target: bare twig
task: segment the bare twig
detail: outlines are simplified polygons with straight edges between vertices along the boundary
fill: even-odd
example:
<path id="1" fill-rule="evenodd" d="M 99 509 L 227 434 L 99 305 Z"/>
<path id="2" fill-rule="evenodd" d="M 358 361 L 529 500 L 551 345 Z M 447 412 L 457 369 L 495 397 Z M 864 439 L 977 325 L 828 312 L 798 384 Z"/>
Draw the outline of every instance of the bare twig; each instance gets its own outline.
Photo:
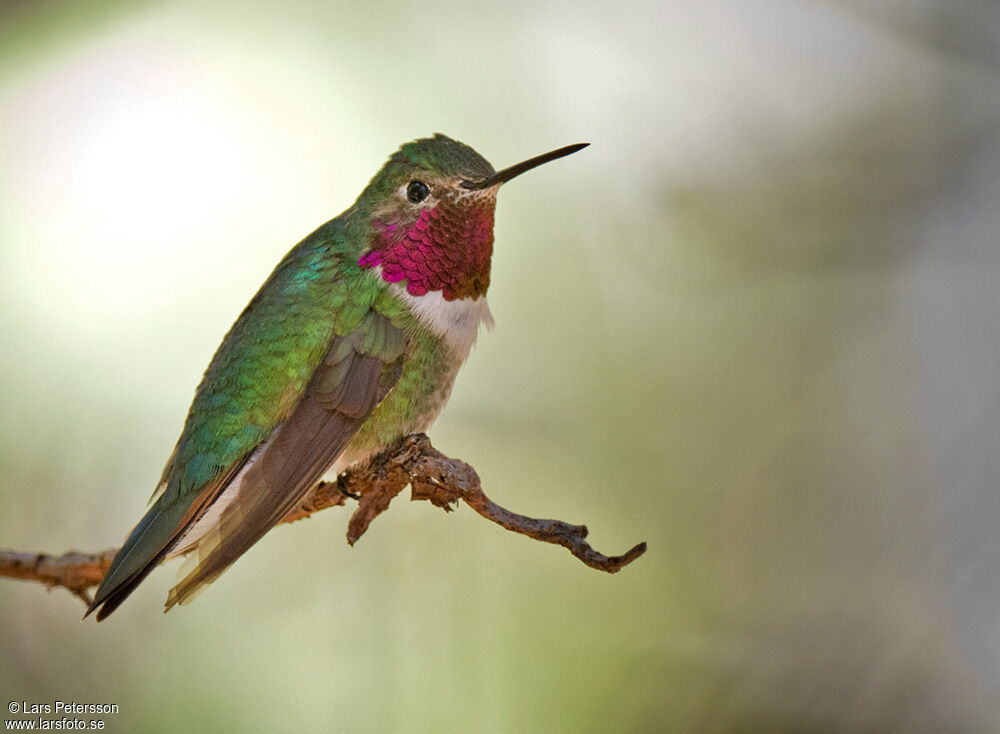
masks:
<path id="1" fill-rule="evenodd" d="M 478 476 L 472 467 L 461 461 L 447 457 L 435 449 L 424 434 L 415 434 L 405 438 L 361 466 L 339 475 L 337 482 L 321 482 L 303 504 L 283 519 L 284 523 L 297 521 L 329 507 L 343 505 L 348 497 L 358 497 L 358 506 L 348 523 L 347 540 L 352 545 L 362 536 L 372 522 L 407 485 L 411 485 L 411 499 L 428 501 L 449 512 L 460 499 L 482 516 L 510 530 L 544 542 L 561 545 L 588 566 L 613 574 L 646 552 L 646 543 L 640 543 L 621 556 L 608 557 L 594 550 L 586 541 L 587 527 L 554 520 L 536 519 L 511 512 L 491 501 L 484 493 Z M 54 587 L 65 588 L 89 604 L 88 589 L 100 583 L 117 550 L 111 549 L 95 554 L 72 552 L 59 556 L 31 554 L 0 550 L 0 576 L 38 582 Z"/>
<path id="2" fill-rule="evenodd" d="M 0 550 L 0 576 L 39 582 L 51 587 L 62 587 L 84 600 L 89 606 L 90 601 L 87 589 L 100 583 L 118 549 L 110 549 L 99 553 L 88 554 L 72 551 L 59 556 L 52 556 L 45 554 L 34 554 Z"/>

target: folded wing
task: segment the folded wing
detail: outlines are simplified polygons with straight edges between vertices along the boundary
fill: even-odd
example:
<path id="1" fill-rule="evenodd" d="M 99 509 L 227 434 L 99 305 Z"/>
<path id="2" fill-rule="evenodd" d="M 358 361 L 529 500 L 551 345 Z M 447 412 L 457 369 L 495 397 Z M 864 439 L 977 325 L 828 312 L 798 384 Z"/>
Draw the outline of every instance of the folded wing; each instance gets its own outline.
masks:
<path id="1" fill-rule="evenodd" d="M 334 337 L 330 350 L 313 375 L 299 404 L 243 472 L 237 494 L 223 509 L 216 524 L 197 543 L 196 555 L 189 559 L 190 570 L 168 595 L 167 608 L 188 601 L 202 588 L 213 581 L 289 512 L 301 503 L 341 453 L 364 421 L 386 396 L 398 380 L 406 347 L 406 335 L 384 316 L 372 309 L 351 334 Z"/>

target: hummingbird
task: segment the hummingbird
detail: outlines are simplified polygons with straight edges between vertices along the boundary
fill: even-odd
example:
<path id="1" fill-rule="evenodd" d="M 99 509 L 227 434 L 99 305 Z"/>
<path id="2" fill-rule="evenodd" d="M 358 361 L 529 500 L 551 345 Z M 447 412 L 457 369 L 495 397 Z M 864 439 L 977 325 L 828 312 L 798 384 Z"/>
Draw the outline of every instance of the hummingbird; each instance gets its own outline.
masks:
<path id="1" fill-rule="evenodd" d="M 471 147 L 441 134 L 403 144 L 375 175 L 351 207 L 304 238 L 279 263 L 224 337 L 196 390 L 180 436 L 150 500 L 152 504 L 119 549 L 84 616 L 96 611 L 98 622 L 116 610 L 154 568 L 167 558 L 186 556 L 177 584 L 169 591 L 165 610 L 191 600 L 303 501 L 324 477 L 366 460 L 407 434 L 426 431 L 445 405 L 460 367 L 469 355 L 481 326 L 493 323 L 486 296 L 490 280 L 496 198 L 501 185 L 524 172 L 582 149 L 587 143 L 566 146 L 498 171 Z"/>

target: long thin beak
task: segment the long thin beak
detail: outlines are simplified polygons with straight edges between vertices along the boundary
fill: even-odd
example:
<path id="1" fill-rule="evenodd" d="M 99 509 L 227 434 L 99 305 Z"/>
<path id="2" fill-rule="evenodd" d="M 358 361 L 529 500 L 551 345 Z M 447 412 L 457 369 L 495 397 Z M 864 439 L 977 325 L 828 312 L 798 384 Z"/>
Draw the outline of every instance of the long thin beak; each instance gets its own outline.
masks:
<path id="1" fill-rule="evenodd" d="M 590 143 L 579 143 L 560 148 L 524 161 L 504 169 L 484 180 L 476 182 L 470 181 L 463 181 L 461 185 L 466 189 L 477 190 L 486 189 L 506 182 L 527 171 L 543 164 L 574 153 L 588 146 Z"/>

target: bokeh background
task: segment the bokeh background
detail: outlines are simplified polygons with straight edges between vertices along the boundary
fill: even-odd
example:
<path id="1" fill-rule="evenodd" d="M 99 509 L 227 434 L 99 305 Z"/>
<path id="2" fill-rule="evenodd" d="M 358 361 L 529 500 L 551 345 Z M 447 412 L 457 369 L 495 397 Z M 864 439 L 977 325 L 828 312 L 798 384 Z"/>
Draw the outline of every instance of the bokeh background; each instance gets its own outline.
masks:
<path id="1" fill-rule="evenodd" d="M 524 513 L 590 524 L 594 545 L 612 554 L 647 539 L 647 556 L 614 577 L 589 570 L 561 550 L 506 533 L 463 508 L 451 515 L 401 497 L 352 550 L 344 541 L 347 512 L 334 510 L 270 534 L 192 606 L 159 614 L 176 569 L 159 569 L 107 624 L 80 623 L 80 601 L 30 583 L 0 582 L 0 698 L 118 703 L 110 731 L 581 732 L 1000 732 L 1000 549 L 998 325 L 1000 318 L 1000 6 L 986 0 L 538 2 L 100 2 L 5 1 L 0 7 L 0 546 L 28 551 L 97 550 L 117 545 L 142 513 L 207 361 L 229 325 L 287 248 L 348 205 L 398 144 L 439 130 L 473 145 L 498 167 L 570 142 L 591 141 L 585 152 L 525 175 L 499 197 L 491 304 L 499 328 L 482 337 L 431 437 L 442 450 L 473 463 L 494 499 Z"/>

